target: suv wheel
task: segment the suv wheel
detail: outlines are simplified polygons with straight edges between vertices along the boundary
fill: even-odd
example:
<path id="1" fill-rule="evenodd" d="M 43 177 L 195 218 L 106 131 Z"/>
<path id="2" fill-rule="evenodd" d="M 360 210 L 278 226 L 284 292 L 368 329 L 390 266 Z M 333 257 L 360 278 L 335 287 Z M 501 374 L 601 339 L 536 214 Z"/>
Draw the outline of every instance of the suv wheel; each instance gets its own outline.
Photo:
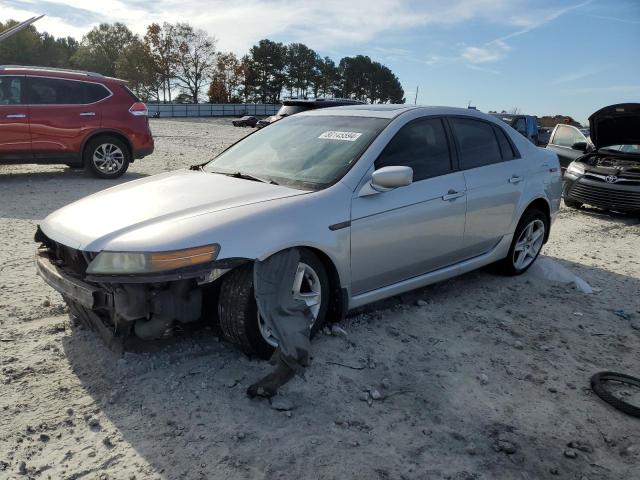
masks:
<path id="1" fill-rule="evenodd" d="M 245 353 L 265 359 L 269 359 L 277 346 L 277 341 L 258 313 L 253 286 L 253 265 L 247 265 L 230 272 L 223 277 L 220 289 L 218 312 L 222 334 L 224 339 L 240 347 Z M 300 261 L 295 277 L 291 279 L 293 296 L 305 300 L 311 311 L 313 319 L 309 326 L 309 333 L 311 338 L 321 329 L 325 322 L 329 301 L 329 280 L 322 262 L 310 251 L 300 250 Z"/>
<path id="2" fill-rule="evenodd" d="M 119 138 L 112 136 L 100 136 L 90 141 L 85 150 L 84 159 L 84 163 L 94 175 L 100 178 L 110 179 L 114 179 L 119 177 L 125 173 L 129 165 L 131 159 L 131 155 L 127 146 Z"/>
<path id="3" fill-rule="evenodd" d="M 499 273 L 506 275 L 519 275 L 525 272 L 536 260 L 543 246 L 548 228 L 549 222 L 546 215 L 538 209 L 530 209 L 525 212 L 517 225 L 508 255 L 501 261 L 497 265 Z"/>

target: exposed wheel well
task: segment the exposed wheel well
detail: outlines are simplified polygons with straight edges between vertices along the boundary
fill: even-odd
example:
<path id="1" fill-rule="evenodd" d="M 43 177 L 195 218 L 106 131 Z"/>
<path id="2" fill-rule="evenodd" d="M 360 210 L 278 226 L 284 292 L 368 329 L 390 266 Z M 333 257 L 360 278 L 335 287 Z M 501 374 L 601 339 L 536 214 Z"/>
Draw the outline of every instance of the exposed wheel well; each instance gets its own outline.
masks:
<path id="1" fill-rule="evenodd" d="M 541 198 L 537 198 L 530 203 L 524 211 L 523 216 L 526 211 L 533 209 L 536 209 L 544 213 L 547 219 L 547 227 L 545 230 L 545 240 L 544 238 L 545 244 L 548 239 L 550 231 L 550 228 L 548 228 L 551 222 L 551 217 L 549 204 L 545 199 Z"/>
<path id="2" fill-rule="evenodd" d="M 126 145 L 129 155 L 131 163 L 133 160 L 133 151 L 132 146 L 128 138 L 124 135 L 120 133 L 112 131 L 100 131 L 93 134 L 85 140 L 82 152 L 82 163 L 84 167 L 85 155 L 88 147 L 91 141 L 99 137 L 104 136 L 109 136 L 114 137 L 122 141 Z"/>

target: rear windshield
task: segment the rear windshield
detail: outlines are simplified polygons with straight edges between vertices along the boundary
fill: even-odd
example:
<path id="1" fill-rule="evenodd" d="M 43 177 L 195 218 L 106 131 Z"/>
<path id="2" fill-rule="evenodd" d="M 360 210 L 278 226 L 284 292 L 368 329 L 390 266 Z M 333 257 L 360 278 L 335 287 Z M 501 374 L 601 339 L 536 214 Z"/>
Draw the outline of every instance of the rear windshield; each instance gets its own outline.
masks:
<path id="1" fill-rule="evenodd" d="M 336 182 L 347 172 L 377 135 L 384 129 L 390 120 L 374 118 L 337 116 L 308 116 L 304 115 L 286 118 L 272 124 L 267 128 L 259 130 L 229 148 L 205 166 L 205 172 L 233 174 L 242 173 L 296 188 L 311 190 L 321 189 Z"/>
<path id="2" fill-rule="evenodd" d="M 277 115 L 282 116 L 286 116 L 295 114 L 310 109 L 310 107 L 297 105 L 284 105 L 278 110 Z"/>

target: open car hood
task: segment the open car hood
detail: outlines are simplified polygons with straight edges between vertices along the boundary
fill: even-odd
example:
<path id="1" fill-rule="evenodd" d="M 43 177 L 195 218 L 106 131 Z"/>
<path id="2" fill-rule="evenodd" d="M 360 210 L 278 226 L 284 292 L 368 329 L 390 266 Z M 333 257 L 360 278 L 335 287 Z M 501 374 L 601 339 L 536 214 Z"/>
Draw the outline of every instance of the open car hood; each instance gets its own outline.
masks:
<path id="1" fill-rule="evenodd" d="M 598 149 L 614 145 L 635 145 L 640 144 L 640 103 L 627 103 L 625 104 L 618 104 L 605 107 L 592 114 L 589 118 L 591 140 L 596 148 Z"/>

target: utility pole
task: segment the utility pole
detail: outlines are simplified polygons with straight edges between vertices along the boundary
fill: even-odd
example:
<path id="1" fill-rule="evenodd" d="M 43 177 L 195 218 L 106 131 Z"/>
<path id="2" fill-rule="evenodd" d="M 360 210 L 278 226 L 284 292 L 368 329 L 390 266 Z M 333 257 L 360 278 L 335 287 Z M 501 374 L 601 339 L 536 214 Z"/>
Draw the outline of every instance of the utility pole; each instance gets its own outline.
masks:
<path id="1" fill-rule="evenodd" d="M 416 88 L 415 96 L 414 101 L 414 105 L 417 104 L 417 99 L 419 88 L 419 84 Z"/>

